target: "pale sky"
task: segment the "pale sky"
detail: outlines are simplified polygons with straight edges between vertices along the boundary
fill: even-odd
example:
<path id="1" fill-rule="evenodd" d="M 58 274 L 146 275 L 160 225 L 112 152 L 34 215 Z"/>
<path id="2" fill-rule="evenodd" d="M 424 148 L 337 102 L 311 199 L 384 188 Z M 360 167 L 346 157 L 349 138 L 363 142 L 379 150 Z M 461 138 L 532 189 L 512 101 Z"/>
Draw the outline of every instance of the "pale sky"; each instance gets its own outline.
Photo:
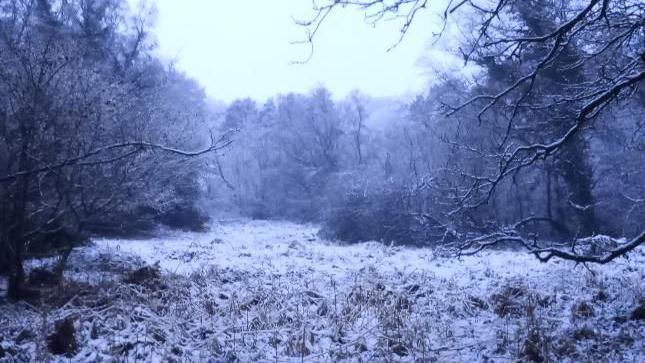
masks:
<path id="1" fill-rule="evenodd" d="M 323 26 L 316 38 L 314 55 L 308 63 L 301 65 L 291 62 L 305 59 L 309 53 L 308 45 L 295 45 L 290 43 L 303 39 L 306 32 L 292 20 L 311 13 L 311 0 L 154 0 L 159 11 L 155 31 L 160 54 L 163 58 L 175 60 L 177 67 L 199 82 L 210 97 L 228 102 L 237 98 L 250 97 L 260 101 L 279 93 L 306 92 L 319 85 L 327 86 L 337 98 L 343 97 L 355 88 L 373 97 L 397 96 L 425 91 L 428 80 L 427 68 L 420 65 L 418 60 L 427 49 L 433 32 L 439 23 L 436 16 L 428 12 L 422 13 L 402 43 L 391 52 L 386 51 L 399 38 L 399 21 L 381 22 L 375 27 L 365 23 L 361 12 L 346 10 L 336 12 Z"/>

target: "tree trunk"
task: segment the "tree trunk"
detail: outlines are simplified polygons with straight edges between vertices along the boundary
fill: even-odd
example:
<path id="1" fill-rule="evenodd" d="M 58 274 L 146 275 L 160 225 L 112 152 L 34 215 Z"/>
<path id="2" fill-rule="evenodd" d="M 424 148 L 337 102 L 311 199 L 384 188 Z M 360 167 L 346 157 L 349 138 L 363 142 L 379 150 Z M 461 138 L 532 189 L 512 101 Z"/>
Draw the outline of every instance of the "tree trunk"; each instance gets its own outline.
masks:
<path id="1" fill-rule="evenodd" d="M 569 201 L 572 206 L 578 213 L 580 224 L 579 233 L 581 237 L 585 237 L 590 236 L 597 232 L 597 223 L 594 204 L 593 190 L 593 174 L 587 153 L 587 142 L 583 136 L 578 135 L 574 141 L 563 148 L 560 164 L 560 168 L 569 193 Z"/>
<path id="2" fill-rule="evenodd" d="M 19 300 L 24 298 L 24 286 L 26 278 L 24 268 L 22 252 L 19 243 L 13 243 L 13 250 L 15 251 L 9 253 L 10 263 L 10 268 L 7 294 L 10 299 L 15 300 Z"/>
<path id="3" fill-rule="evenodd" d="M 27 227 L 27 210 L 29 198 L 29 191 L 31 186 L 32 176 L 27 174 L 17 178 L 17 196 L 13 202 L 12 219 L 16 221 L 15 227 L 9 230 L 8 238 L 11 249 L 9 253 L 10 259 L 10 267 L 8 293 L 9 298 L 14 299 L 21 299 L 25 297 L 25 292 L 24 287 L 26 278 L 24 267 L 24 256 L 25 242 L 24 238 Z M 32 128 L 30 126 L 33 119 L 29 118 L 25 118 L 22 122 L 20 129 L 22 143 L 20 153 L 18 165 L 18 170 L 31 170 L 32 164 L 29 154 L 29 150 L 34 136 Z"/>
<path id="4" fill-rule="evenodd" d="M 552 203 L 552 197 L 551 193 L 552 187 L 552 171 L 550 167 L 547 167 L 546 179 L 546 198 L 547 206 L 546 204 L 547 213 L 547 217 L 551 220 L 553 220 Z"/>

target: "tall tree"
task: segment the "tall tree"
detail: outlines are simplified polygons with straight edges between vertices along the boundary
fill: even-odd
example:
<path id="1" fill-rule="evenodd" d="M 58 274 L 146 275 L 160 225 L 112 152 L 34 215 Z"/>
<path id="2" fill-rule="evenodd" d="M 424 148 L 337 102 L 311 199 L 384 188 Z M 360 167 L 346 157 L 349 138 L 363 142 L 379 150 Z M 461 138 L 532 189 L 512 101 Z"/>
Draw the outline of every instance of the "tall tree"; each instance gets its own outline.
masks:
<path id="1" fill-rule="evenodd" d="M 486 2 L 461 1 L 449 3 L 443 13 L 446 22 L 461 18 L 473 19 L 476 26 L 461 52 L 467 62 L 484 55 L 490 77 L 506 80 L 494 89 L 483 89 L 476 95 L 450 107 L 452 114 L 478 108 L 476 119 L 480 122 L 505 122 L 497 151 L 485 150 L 483 158 L 496 158 L 496 168 L 486 168 L 475 174 L 462 173 L 463 184 L 457 191 L 455 212 L 469 213 L 488 204 L 506 181 L 521 172 L 537 168 L 544 160 L 554 161 L 571 195 L 570 204 L 581 213 L 580 235 L 589 235 L 598 230 L 592 190 L 593 177 L 586 152 L 588 131 L 595 122 L 609 121 L 608 111 L 614 107 L 632 103 L 645 77 L 645 5 L 639 0 L 587 0 L 578 2 L 497 0 Z M 528 238 L 519 228 L 535 217 L 529 216 L 501 228 L 494 232 L 469 239 L 458 247 L 471 253 L 504 241 L 519 243 L 544 262 L 556 257 L 582 262 L 606 263 L 631 251 L 645 241 L 645 230 L 639 233 L 627 243 L 601 253 L 587 253 L 576 250 L 576 240 L 565 247 L 552 246 L 539 243 L 536 238 Z M 307 21 L 301 22 L 307 29 L 307 41 L 312 42 L 322 24 L 334 10 L 341 8 L 357 8 L 365 12 L 368 21 L 377 21 L 390 15 L 396 15 L 402 20 L 401 33 L 403 38 L 419 15 L 430 4 L 428 0 L 329 1 L 314 1 L 314 15 Z M 546 115 L 547 125 L 526 139 L 510 137 L 527 113 Z"/>

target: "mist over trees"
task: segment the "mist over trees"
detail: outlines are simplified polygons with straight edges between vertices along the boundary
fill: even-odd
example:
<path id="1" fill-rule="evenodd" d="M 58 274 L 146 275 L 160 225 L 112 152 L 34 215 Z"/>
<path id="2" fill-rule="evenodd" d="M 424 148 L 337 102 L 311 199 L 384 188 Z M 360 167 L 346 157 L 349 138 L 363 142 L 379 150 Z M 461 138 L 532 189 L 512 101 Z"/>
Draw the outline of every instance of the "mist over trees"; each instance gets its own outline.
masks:
<path id="1" fill-rule="evenodd" d="M 444 74 L 437 77 L 442 80 L 401 111 L 404 117 L 376 130 L 369 129 L 369 101 L 355 95 L 334 103 L 326 90 L 320 88 L 307 95 L 278 96 L 261 107 L 249 100 L 235 101 L 226 111 L 225 127 L 240 127 L 242 143 L 233 148 L 224 162 L 223 172 L 243 214 L 263 218 L 283 218 L 324 222 L 323 234 L 348 241 L 377 240 L 407 244 L 448 246 L 460 253 L 473 253 L 490 246 L 505 244 L 524 247 L 544 261 L 556 257 L 583 262 L 608 262 L 643 243 L 642 222 L 645 210 L 643 182 L 643 122 L 645 94 L 640 84 L 645 77 L 644 19 L 645 8 L 640 1 L 592 1 L 574 2 L 539 0 L 533 1 L 451 2 L 445 12 L 445 27 L 471 22 L 457 49 L 458 55 L 477 68 L 477 76 L 471 79 Z M 403 37 L 428 2 L 424 1 L 396 0 L 388 1 L 315 1 L 314 17 L 302 23 L 312 44 L 325 19 L 343 6 L 364 11 L 367 20 L 377 22 L 384 17 L 401 16 Z M 612 238 L 591 238 L 597 235 L 632 238 L 625 245 Z"/>

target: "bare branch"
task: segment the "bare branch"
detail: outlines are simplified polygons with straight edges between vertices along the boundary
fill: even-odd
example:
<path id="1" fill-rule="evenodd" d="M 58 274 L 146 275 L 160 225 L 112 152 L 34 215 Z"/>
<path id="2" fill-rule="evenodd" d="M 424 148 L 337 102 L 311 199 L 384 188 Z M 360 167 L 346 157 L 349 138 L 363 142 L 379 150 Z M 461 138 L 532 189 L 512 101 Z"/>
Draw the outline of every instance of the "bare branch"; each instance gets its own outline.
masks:
<path id="1" fill-rule="evenodd" d="M 217 140 L 211 140 L 211 144 L 207 147 L 203 149 L 195 151 L 187 151 L 155 143 L 142 141 L 134 142 L 125 142 L 103 146 L 78 156 L 73 157 L 53 165 L 49 165 L 29 170 L 18 171 L 8 175 L 0 176 L 0 182 L 4 182 L 13 180 L 22 176 L 37 174 L 63 168 L 70 166 L 86 166 L 110 163 L 135 154 L 150 150 L 159 150 L 184 157 L 194 157 L 217 151 L 227 147 L 233 142 L 231 141 L 226 133 Z M 124 149 L 130 149 L 127 153 L 119 156 L 104 160 L 86 161 L 85 160 L 113 151 L 123 150 Z"/>

